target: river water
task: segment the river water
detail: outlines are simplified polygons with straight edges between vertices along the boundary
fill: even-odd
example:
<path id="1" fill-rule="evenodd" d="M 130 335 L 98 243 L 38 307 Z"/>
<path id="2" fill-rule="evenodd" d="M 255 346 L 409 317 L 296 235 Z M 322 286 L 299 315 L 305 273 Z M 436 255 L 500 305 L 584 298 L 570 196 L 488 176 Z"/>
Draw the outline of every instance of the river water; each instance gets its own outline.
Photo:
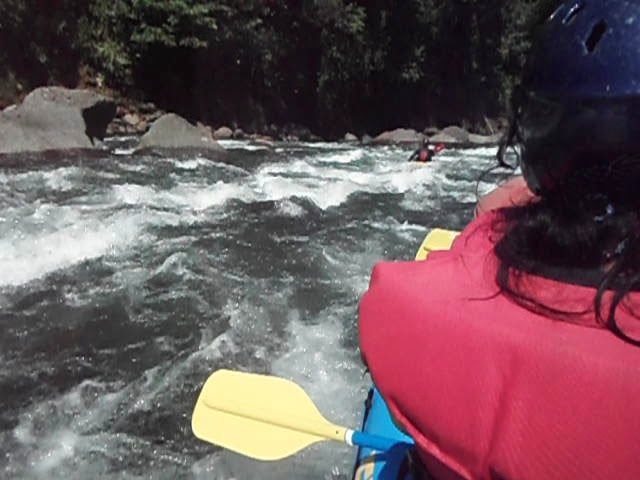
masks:
<path id="1" fill-rule="evenodd" d="M 446 150 L 427 166 L 405 162 L 411 151 L 397 147 L 364 147 L 339 144 L 280 144 L 274 150 L 234 141 L 222 142 L 231 153 L 223 163 L 195 155 L 181 157 L 133 156 L 126 149 L 126 140 L 110 139 L 114 152 L 108 158 L 0 168 L 0 479 L 348 479 L 356 452 L 345 444 L 321 442 L 279 463 L 253 461 L 195 439 L 190 429 L 190 416 L 199 391 L 210 372 L 223 367 L 279 375 L 300 383 L 329 421 L 358 428 L 368 381 L 357 350 L 356 309 L 374 263 L 383 259 L 409 259 L 432 226 L 460 229 L 471 219 L 477 196 L 495 186 L 495 173 L 477 179 L 494 161 L 495 149 Z"/>

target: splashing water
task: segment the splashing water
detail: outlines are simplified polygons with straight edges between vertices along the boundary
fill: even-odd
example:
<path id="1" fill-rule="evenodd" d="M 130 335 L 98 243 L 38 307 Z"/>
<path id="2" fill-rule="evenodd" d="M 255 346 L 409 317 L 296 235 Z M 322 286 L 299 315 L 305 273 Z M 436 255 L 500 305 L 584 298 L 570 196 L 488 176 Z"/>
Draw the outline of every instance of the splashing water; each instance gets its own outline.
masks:
<path id="1" fill-rule="evenodd" d="M 406 163 L 409 151 L 398 148 L 364 148 L 336 144 L 280 145 L 274 150 L 235 141 L 224 143 L 232 155 L 223 163 L 200 156 L 185 158 L 132 157 L 125 148 L 107 158 L 73 165 L 29 165 L 0 172 L 0 327 L 0 477 L 28 479 L 133 478 L 271 479 L 275 478 L 347 479 L 356 453 L 346 445 L 319 443 L 281 462 L 265 463 L 248 459 L 194 439 L 189 420 L 199 390 L 210 372 L 223 367 L 276 374 L 296 381 L 309 393 L 325 416 L 336 423 L 357 427 L 368 382 L 357 349 L 357 302 L 366 289 L 372 265 L 381 259 L 409 259 L 430 227 L 460 228 L 471 219 L 479 176 L 493 161 L 494 149 L 448 150 L 427 166 Z M 478 186 L 481 193 L 492 187 L 496 176 L 489 176 Z"/>

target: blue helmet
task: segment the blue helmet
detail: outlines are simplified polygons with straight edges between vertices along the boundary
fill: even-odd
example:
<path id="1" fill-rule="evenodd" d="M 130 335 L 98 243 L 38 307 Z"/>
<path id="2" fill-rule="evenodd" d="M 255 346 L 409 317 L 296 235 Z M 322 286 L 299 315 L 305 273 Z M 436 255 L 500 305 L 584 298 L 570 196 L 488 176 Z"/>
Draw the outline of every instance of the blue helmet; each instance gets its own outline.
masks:
<path id="1" fill-rule="evenodd" d="M 636 0 L 574 0 L 561 4 L 544 25 L 531 51 L 524 70 L 516 114 L 519 139 L 522 145 L 521 164 L 524 176 L 530 189 L 543 196 L 564 189 L 583 168 L 597 164 L 606 167 L 608 162 L 635 154 L 640 163 L 640 2 Z M 640 177 L 621 179 L 615 189 L 628 191 L 629 187 L 640 200 Z M 592 183 L 607 191 L 606 175 Z"/>

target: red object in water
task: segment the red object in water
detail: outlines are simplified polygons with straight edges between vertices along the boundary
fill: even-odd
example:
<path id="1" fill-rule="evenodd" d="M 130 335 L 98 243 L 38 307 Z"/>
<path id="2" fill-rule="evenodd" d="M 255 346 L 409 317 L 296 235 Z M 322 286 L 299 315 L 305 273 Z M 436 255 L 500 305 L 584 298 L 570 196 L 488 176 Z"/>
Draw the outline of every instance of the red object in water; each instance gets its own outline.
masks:
<path id="1" fill-rule="evenodd" d="M 434 147 L 434 151 L 437 153 L 445 149 L 445 145 L 443 143 L 439 143 Z"/>

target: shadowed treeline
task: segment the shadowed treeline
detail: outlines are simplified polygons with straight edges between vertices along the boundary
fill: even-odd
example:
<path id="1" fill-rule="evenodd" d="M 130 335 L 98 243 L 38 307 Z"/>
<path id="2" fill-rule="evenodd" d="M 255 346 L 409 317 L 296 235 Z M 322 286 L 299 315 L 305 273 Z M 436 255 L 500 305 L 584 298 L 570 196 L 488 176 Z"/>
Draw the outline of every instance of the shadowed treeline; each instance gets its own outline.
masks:
<path id="1" fill-rule="evenodd" d="M 204 1 L 186 0 L 3 0 L 0 6 L 0 106 L 8 104 L 36 86 L 48 84 L 105 87 L 205 123 L 236 125 L 250 131 L 264 131 L 272 124 L 280 126 L 290 123 L 303 125 L 327 137 L 348 131 L 373 133 L 402 125 L 422 129 L 427 125 L 442 126 L 453 123 L 482 131 L 490 119 L 498 119 L 505 115 L 509 93 L 529 45 L 530 34 L 557 2 L 550 0 L 232 0 Z"/>

